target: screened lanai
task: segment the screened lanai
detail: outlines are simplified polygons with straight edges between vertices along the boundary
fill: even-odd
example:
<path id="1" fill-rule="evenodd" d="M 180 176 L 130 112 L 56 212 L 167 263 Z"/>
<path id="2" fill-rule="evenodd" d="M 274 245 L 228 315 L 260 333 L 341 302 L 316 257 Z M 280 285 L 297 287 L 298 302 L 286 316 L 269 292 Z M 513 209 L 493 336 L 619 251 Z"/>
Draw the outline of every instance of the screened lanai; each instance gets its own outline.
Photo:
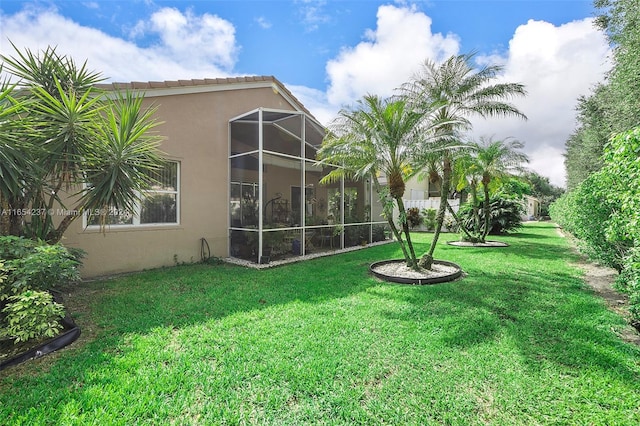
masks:
<path id="1" fill-rule="evenodd" d="M 230 186 L 229 190 L 230 256 L 261 263 L 314 253 L 323 252 L 384 240 L 389 236 L 387 223 L 381 216 L 382 209 L 377 196 L 372 190 L 372 179 L 321 184 L 320 180 L 330 171 L 330 166 L 316 164 L 316 154 L 325 134 L 324 128 L 315 120 L 303 112 L 260 108 L 229 120 L 229 154 Z"/>

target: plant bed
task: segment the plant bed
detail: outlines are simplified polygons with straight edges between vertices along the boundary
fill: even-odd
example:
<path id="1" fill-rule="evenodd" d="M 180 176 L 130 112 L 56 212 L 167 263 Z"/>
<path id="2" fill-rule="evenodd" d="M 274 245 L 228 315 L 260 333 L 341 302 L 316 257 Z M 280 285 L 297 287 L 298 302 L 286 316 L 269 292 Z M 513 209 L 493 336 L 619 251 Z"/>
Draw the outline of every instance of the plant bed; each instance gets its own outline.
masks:
<path id="1" fill-rule="evenodd" d="M 81 333 L 80 329 L 71 318 L 68 314 L 60 320 L 63 328 L 58 335 L 52 338 L 43 338 L 14 344 L 11 339 L 0 341 L 0 371 L 8 367 L 16 365 L 34 358 L 38 358 L 45 355 L 65 347 L 77 340 Z M 57 302 L 60 302 L 60 296 L 53 291 L 52 293 Z"/>
<path id="2" fill-rule="evenodd" d="M 459 265 L 448 261 L 438 260 L 433 260 L 432 270 L 426 270 L 416 271 L 406 266 L 405 259 L 394 259 L 376 262 L 370 265 L 370 270 L 373 275 L 382 280 L 396 283 L 420 285 L 427 285 L 454 281 L 462 276 L 462 270 Z"/>

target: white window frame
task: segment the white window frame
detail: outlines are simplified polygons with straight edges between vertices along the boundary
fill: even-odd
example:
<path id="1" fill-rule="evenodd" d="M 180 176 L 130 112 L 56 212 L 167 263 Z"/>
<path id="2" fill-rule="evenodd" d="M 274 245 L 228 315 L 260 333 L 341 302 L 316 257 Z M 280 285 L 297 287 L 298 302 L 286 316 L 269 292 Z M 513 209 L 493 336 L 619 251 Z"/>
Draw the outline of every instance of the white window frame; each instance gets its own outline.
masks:
<path id="1" fill-rule="evenodd" d="M 181 209 L 181 189 L 181 165 L 180 161 L 172 160 L 167 160 L 167 163 L 175 163 L 177 168 L 176 173 L 176 188 L 174 191 L 164 190 L 149 190 L 141 193 L 137 191 L 138 199 L 135 203 L 133 215 L 131 224 L 106 224 L 106 227 L 118 229 L 154 227 L 163 227 L 180 225 Z M 141 223 L 140 221 L 142 210 L 142 203 L 148 194 L 167 194 L 176 196 L 176 222 L 170 222 Z M 83 228 L 91 230 L 96 229 L 100 229 L 100 225 L 92 225 L 88 224 L 88 214 L 83 214 Z"/>

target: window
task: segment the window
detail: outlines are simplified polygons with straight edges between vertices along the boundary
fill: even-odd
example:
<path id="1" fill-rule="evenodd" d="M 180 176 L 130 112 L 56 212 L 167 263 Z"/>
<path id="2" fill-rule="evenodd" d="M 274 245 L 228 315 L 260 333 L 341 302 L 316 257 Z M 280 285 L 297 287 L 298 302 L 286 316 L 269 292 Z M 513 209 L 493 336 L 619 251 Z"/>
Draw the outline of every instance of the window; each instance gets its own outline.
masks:
<path id="1" fill-rule="evenodd" d="M 179 162 L 168 161 L 160 170 L 154 171 L 151 176 L 158 182 L 152 188 L 141 194 L 140 201 L 136 204 L 134 212 L 121 212 L 114 209 L 108 212 L 105 224 L 114 226 L 129 225 L 177 224 L 179 215 Z M 86 219 L 89 226 L 100 225 L 100 216 L 91 214 Z"/>

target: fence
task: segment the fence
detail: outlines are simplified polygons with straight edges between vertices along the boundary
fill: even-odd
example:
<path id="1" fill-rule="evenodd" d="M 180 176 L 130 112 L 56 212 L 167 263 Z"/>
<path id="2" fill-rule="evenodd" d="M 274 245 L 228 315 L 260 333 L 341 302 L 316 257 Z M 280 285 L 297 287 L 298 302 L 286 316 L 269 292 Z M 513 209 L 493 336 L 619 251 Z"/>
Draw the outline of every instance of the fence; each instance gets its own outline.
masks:
<path id="1" fill-rule="evenodd" d="M 403 200 L 405 208 L 407 209 L 415 207 L 421 210 L 424 209 L 433 209 L 438 210 L 440 203 L 440 198 L 428 198 L 430 199 L 412 200 Z M 460 199 L 449 199 L 448 202 L 452 209 L 457 212 L 459 208 L 460 203 Z"/>

